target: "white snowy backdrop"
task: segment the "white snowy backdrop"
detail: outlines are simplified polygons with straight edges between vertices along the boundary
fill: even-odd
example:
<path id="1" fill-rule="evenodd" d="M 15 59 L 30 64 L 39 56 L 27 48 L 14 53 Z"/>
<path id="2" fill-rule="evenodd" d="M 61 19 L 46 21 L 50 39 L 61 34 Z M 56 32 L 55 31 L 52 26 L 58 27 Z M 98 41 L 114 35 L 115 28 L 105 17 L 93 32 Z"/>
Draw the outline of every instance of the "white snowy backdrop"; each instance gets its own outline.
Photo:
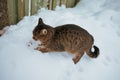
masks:
<path id="1" fill-rule="evenodd" d="M 1 37 L 0 38 L 0 80 L 120 80 L 120 21 L 120 4 L 119 6 L 120 0 L 81 0 L 81 2 L 74 8 L 67 8 L 67 10 L 64 6 L 60 7 L 57 7 L 55 11 L 47 10 L 43 9 L 36 14 L 32 16 L 27 16 L 17 24 L 16 25 L 12 25 L 8 28 L 6 33 Z M 84 55 L 77 65 L 73 64 L 72 59 L 71 61 L 72 56 L 65 52 L 63 53 L 48 53 L 44 54 L 39 51 L 34 50 L 33 47 L 35 46 L 28 46 L 30 40 L 31 42 L 32 38 L 32 31 L 37 24 L 38 20 L 39 17 L 43 18 L 44 22 L 54 27 L 59 25 L 66 24 L 74 24 L 79 25 L 90 32 L 94 37 L 95 41 L 95 45 L 99 46 L 100 52 L 100 56 L 96 59 L 92 59 L 85 55 Z"/>

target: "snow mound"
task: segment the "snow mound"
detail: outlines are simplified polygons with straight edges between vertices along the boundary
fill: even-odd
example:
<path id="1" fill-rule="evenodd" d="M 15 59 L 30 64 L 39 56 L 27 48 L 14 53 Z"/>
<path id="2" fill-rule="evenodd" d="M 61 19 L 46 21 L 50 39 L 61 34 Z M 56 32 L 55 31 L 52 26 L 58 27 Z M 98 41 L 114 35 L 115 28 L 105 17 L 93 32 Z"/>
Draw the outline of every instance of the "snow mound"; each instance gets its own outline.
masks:
<path id="1" fill-rule="evenodd" d="M 120 75 L 119 77 L 120 71 L 120 58 L 119 60 L 120 54 L 120 49 L 119 51 L 120 45 L 120 22 L 119 24 L 120 18 L 120 7 L 118 3 L 120 2 L 119 0 L 113 1 L 115 0 L 92 0 L 94 1 L 86 0 L 81 0 L 81 2 L 74 8 L 67 8 L 67 10 L 64 6 L 60 7 L 57 7 L 55 11 L 47 10 L 43 9 L 39 11 L 38 12 L 38 13 L 32 16 L 27 16 L 22 19 L 18 24 L 14 25 L 12 25 L 9 27 L 4 35 L 0 37 L 0 80 L 120 80 Z M 94 42 L 100 49 L 100 54 L 98 58 L 96 59 L 92 59 L 85 55 L 82 57 L 78 64 L 73 64 L 72 59 L 72 55 L 69 54 L 65 52 L 61 53 L 56 52 L 52 53 L 46 53 L 44 54 L 39 51 L 35 50 L 34 49 L 35 45 L 33 46 L 28 46 L 30 41 L 32 41 L 32 31 L 36 25 L 38 21 L 39 17 L 41 17 L 45 23 L 54 27 L 59 25 L 66 24 L 75 24 L 80 26 L 87 30 L 94 36 L 95 42 Z"/>

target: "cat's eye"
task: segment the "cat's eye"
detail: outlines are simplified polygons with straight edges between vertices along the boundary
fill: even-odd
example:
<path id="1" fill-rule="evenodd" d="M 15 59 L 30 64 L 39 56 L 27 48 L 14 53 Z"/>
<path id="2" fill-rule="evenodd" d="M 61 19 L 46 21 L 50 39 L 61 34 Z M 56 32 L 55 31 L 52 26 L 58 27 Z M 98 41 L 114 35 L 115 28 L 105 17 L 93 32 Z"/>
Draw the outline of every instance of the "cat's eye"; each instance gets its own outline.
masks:
<path id="1" fill-rule="evenodd" d="M 42 31 L 41 29 L 40 35 L 46 35 L 47 33 L 47 29 L 43 29 Z"/>

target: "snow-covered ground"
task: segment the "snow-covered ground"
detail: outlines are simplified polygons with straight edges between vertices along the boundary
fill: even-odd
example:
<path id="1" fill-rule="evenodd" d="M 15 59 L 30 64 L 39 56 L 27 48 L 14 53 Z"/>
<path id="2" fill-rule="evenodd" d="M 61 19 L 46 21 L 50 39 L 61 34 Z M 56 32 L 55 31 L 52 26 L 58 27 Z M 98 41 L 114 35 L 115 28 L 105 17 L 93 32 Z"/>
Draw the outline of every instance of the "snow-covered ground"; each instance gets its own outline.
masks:
<path id="1" fill-rule="evenodd" d="M 0 38 L 0 80 L 120 80 L 120 21 L 120 4 L 119 6 L 120 0 L 81 0 L 81 2 L 74 8 L 67 8 L 67 10 L 64 6 L 60 7 L 57 7 L 55 11 L 47 10 L 43 9 L 39 11 L 38 12 L 38 13 L 32 16 L 27 16 L 17 24 L 15 25 L 11 25 L 8 29 L 6 33 L 1 37 Z M 28 46 L 30 40 L 31 42 L 32 38 L 32 31 L 36 25 L 40 16 L 43 19 L 45 23 L 50 25 L 54 27 L 59 25 L 66 24 L 74 24 L 79 25 L 90 32 L 94 37 L 95 41 L 95 45 L 99 46 L 100 52 L 100 56 L 96 59 L 92 59 L 85 55 L 84 55 L 77 65 L 73 64 L 72 60 L 72 56 L 65 52 L 61 53 L 48 53 L 44 54 L 39 51 L 33 49 L 34 46 Z"/>

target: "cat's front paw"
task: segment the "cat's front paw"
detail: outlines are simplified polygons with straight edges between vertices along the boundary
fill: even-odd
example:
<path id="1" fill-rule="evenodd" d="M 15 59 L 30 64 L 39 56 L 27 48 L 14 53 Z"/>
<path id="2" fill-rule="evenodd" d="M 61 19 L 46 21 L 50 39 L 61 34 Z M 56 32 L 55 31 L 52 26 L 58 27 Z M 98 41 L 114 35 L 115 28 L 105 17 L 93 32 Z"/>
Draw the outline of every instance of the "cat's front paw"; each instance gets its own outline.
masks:
<path id="1" fill-rule="evenodd" d="M 34 48 L 34 50 L 39 50 L 39 47 L 35 47 L 37 48 Z"/>
<path id="2" fill-rule="evenodd" d="M 46 48 L 45 48 L 38 47 L 34 49 L 37 50 L 38 50 L 42 52 L 43 53 L 48 52 Z"/>

